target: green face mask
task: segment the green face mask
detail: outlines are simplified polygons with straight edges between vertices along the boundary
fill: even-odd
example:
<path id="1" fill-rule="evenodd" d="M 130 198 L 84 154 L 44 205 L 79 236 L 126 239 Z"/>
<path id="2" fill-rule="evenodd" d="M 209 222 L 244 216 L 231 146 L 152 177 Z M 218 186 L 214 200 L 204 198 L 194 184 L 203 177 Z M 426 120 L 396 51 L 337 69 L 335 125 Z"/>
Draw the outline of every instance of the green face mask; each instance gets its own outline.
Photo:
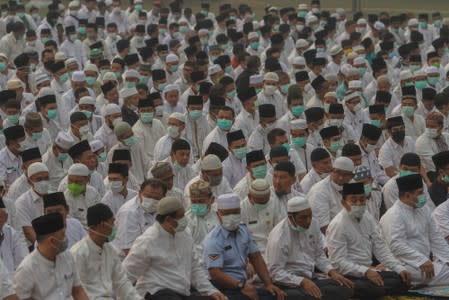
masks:
<path id="1" fill-rule="evenodd" d="M 295 147 L 297 148 L 301 148 L 305 145 L 307 140 L 306 137 L 294 137 L 296 138 L 292 138 L 292 142 Z"/>
<path id="2" fill-rule="evenodd" d="M 79 196 L 85 189 L 85 185 L 74 183 L 69 183 L 68 185 L 68 189 L 71 194 L 75 196 Z"/>
<path id="3" fill-rule="evenodd" d="M 331 142 L 331 145 L 329 149 L 332 152 L 337 152 L 338 148 L 339 150 L 340 145 L 340 141 L 335 141 Z"/>
<path id="4" fill-rule="evenodd" d="M 442 178 L 443 182 L 448 183 L 449 183 L 449 176 L 447 175 L 446 175 Z"/>
<path id="5" fill-rule="evenodd" d="M 372 125 L 378 127 L 376 128 L 381 128 L 381 121 L 379 120 L 373 119 L 375 120 L 371 120 L 371 123 Z"/>
<path id="6" fill-rule="evenodd" d="M 108 241 L 111 242 L 115 239 L 117 231 L 115 227 L 113 227 L 112 230 L 111 234 L 108 236 Z"/>
<path id="7" fill-rule="evenodd" d="M 201 203 L 197 204 L 193 203 L 191 205 L 191 211 L 193 215 L 203 217 L 201 216 L 205 216 L 208 212 L 208 209 L 207 204 Z"/>
<path id="8" fill-rule="evenodd" d="M 265 163 L 264 165 L 258 166 L 251 169 L 252 174 L 254 178 L 259 179 L 264 179 L 266 177 L 267 173 L 267 166 Z"/>
<path id="9" fill-rule="evenodd" d="M 296 117 L 299 117 L 304 111 L 304 105 L 295 105 L 297 106 L 292 106 L 291 110 L 293 115 Z"/>

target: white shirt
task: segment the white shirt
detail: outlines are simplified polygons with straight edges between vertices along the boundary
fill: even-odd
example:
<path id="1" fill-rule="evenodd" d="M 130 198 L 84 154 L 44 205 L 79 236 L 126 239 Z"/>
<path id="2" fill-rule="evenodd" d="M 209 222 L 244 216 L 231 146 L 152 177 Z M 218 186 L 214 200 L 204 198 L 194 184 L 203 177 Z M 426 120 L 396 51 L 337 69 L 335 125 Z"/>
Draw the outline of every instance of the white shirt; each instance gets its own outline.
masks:
<path id="1" fill-rule="evenodd" d="M 259 123 L 253 131 L 249 138 L 247 142 L 248 152 L 250 152 L 256 150 L 262 150 L 264 154 L 264 155 L 268 155 L 270 150 L 270 146 L 267 139 L 267 133 L 265 133 L 265 129 L 261 127 Z"/>
<path id="2" fill-rule="evenodd" d="M 48 260 L 36 248 L 32 253 L 25 258 L 19 266 L 14 276 L 14 287 L 19 299 L 52 300 L 68 300 L 72 299 L 72 288 L 81 286 L 81 284 L 73 257 L 68 250 L 56 256 L 55 262 Z"/>
<path id="3" fill-rule="evenodd" d="M 4 53 L 11 63 L 12 62 L 13 62 L 16 57 L 24 52 L 25 48 L 25 40 L 17 40 L 14 35 L 12 31 L 11 32 L 3 36 L 0 40 L 0 53 Z"/>
<path id="4" fill-rule="evenodd" d="M 200 158 L 202 153 L 207 149 L 203 149 L 203 142 L 211 131 L 211 128 L 210 128 L 206 118 L 202 115 L 198 120 L 194 121 L 190 119 L 187 112 L 185 115 L 186 119 L 185 129 L 184 133 L 186 138 L 192 146 L 193 157 L 196 159 Z"/>
<path id="5" fill-rule="evenodd" d="M 314 168 L 311 168 L 308 172 L 302 179 L 300 183 L 301 191 L 302 192 L 306 194 L 307 194 L 314 185 L 319 182 L 323 179 L 316 171 Z"/>
<path id="6" fill-rule="evenodd" d="M 137 141 L 137 143 L 130 147 L 125 145 L 120 142 L 112 147 L 108 154 L 108 162 L 111 163 L 113 154 L 115 149 L 126 149 L 130 151 L 131 158 L 132 162 L 132 166 L 129 170 L 131 174 L 135 177 L 138 183 L 141 184 L 144 180 L 148 171 L 151 167 L 151 161 L 145 160 L 144 155 L 143 144 Z"/>
<path id="7" fill-rule="evenodd" d="M 221 129 L 217 126 L 206 136 L 203 142 L 202 151 L 202 155 L 204 155 L 209 146 L 212 142 L 218 143 L 226 149 L 228 149 L 227 134 L 227 133 L 232 131 L 232 129 L 229 131 L 225 131 Z"/>
<path id="8" fill-rule="evenodd" d="M 211 186 L 211 189 L 214 196 L 217 197 L 220 195 L 228 193 L 232 193 L 232 190 L 228 182 L 225 177 L 223 177 L 221 182 L 219 185 L 215 186 Z M 190 185 L 199 180 L 205 180 L 200 176 L 202 175 L 198 175 L 190 180 L 187 184 L 184 190 L 184 193 L 185 205 L 190 206 Z"/>
<path id="9" fill-rule="evenodd" d="M 86 232 L 82 225 L 77 219 L 67 216 L 66 221 L 66 236 L 68 240 L 68 248 L 70 249 L 72 245 L 84 238 L 86 234 Z"/>
<path id="10" fill-rule="evenodd" d="M 46 153 L 42 156 L 42 161 L 47 167 L 49 171 L 49 191 L 57 191 L 60 183 L 62 179 L 66 177 L 68 170 L 72 164 L 72 160 L 69 156 L 63 163 L 54 155 L 52 147 L 51 146 Z"/>
<path id="11" fill-rule="evenodd" d="M 5 224 L 2 229 L 3 238 L 0 244 L 0 255 L 3 262 L 8 272 L 10 279 L 12 279 L 14 272 L 19 265 L 22 261 L 29 253 L 27 246 L 25 242 L 19 233 L 13 228 L 9 225 Z"/>
<path id="12" fill-rule="evenodd" d="M 378 156 L 379 164 L 385 169 L 389 167 L 393 167 L 397 173 L 399 170 L 399 164 L 402 157 L 405 153 L 411 152 L 415 152 L 415 144 L 412 138 L 406 136 L 403 142 L 403 146 L 400 145 L 393 141 L 391 137 L 387 140 L 381 148 Z"/>
<path id="13" fill-rule="evenodd" d="M 86 237 L 74 245 L 70 251 L 74 258 L 81 282 L 89 299 L 107 299 L 112 300 L 118 298 L 125 300 L 143 299 L 137 293 L 137 291 L 129 280 L 118 256 L 113 247 L 110 243 L 106 243 L 100 248 L 88 235 Z"/>
<path id="14" fill-rule="evenodd" d="M 137 280 L 136 287 L 140 295 L 144 295 L 148 292 L 153 295 L 160 290 L 165 289 L 169 289 L 175 292 L 186 296 L 190 295 L 190 289 L 192 285 L 202 294 L 210 295 L 217 292 L 208 279 L 206 272 L 199 263 L 199 259 L 194 249 L 194 242 L 189 230 L 177 233 L 173 236 L 160 226 L 159 223 L 155 223 L 141 236 L 137 239 L 123 263 L 128 275 L 133 282 Z"/>
<path id="15" fill-rule="evenodd" d="M 6 197 L 10 199 L 16 200 L 17 199 L 23 194 L 28 191 L 31 187 L 28 182 L 27 177 L 23 174 L 18 178 L 17 178 L 9 188 Z"/>
<path id="16" fill-rule="evenodd" d="M 52 140 L 50 134 L 47 129 L 43 128 L 42 135 L 42 137 L 36 141 L 32 140 L 31 136 L 26 135 L 25 141 L 26 149 L 28 149 L 38 147 L 40 152 L 40 153 L 44 153 L 50 148 L 52 144 Z"/>
<path id="17" fill-rule="evenodd" d="M 449 254 L 447 251 L 447 244 L 438 226 L 431 216 L 431 210 L 426 206 L 416 209 L 397 200 L 396 202 L 383 216 L 380 221 L 380 228 L 386 242 L 395 257 L 403 263 L 407 269 L 412 275 L 412 281 L 419 281 L 422 277 L 422 272 L 418 267 L 430 259 L 430 254 L 433 254 L 434 261 L 449 262 Z M 437 268 L 435 273 L 437 277 L 441 269 Z"/>
<path id="18" fill-rule="evenodd" d="M 172 167 L 173 173 L 174 171 L 173 187 L 175 187 L 183 191 L 188 182 L 198 174 L 193 170 L 191 165 L 187 164 L 185 167 L 179 168 L 175 168 L 171 159 L 171 157 L 169 157 L 164 161 L 170 163 Z"/>
<path id="19" fill-rule="evenodd" d="M 101 202 L 109 206 L 114 214 L 115 215 L 116 215 L 122 205 L 137 195 L 136 191 L 131 189 L 127 189 L 127 193 L 126 198 L 120 193 L 114 193 L 110 190 L 108 190 L 101 200 Z"/>
<path id="20" fill-rule="evenodd" d="M 111 128 L 104 122 L 103 124 L 97 131 L 94 135 L 94 139 L 97 139 L 102 141 L 105 147 L 105 151 L 109 152 L 112 147 L 118 143 L 117 137 L 116 136 Z"/>
<path id="21" fill-rule="evenodd" d="M 8 275 L 8 271 L 2 261 L 0 259 L 0 281 L 1 279 L 0 288 L 0 298 L 3 299 L 16 293 L 14 292 L 12 281 Z"/>
<path id="22" fill-rule="evenodd" d="M 243 133 L 246 139 L 248 139 L 259 123 L 259 115 L 257 110 L 254 114 L 254 115 L 248 112 L 243 108 L 242 109 L 235 119 L 234 125 L 233 126 L 238 129 L 242 130 Z"/>
<path id="23" fill-rule="evenodd" d="M 239 181 L 243 179 L 247 173 L 246 164 L 246 158 L 240 159 L 242 160 L 237 159 L 233 153 L 229 153 L 228 157 L 223 161 L 223 175 L 228 181 L 232 189 L 233 188 L 239 183 Z"/>
<path id="24" fill-rule="evenodd" d="M 285 285 L 298 287 L 304 278 L 311 279 L 314 272 L 315 267 L 326 274 L 333 268 L 323 251 L 324 247 L 323 235 L 320 231 L 318 223 L 313 219 L 308 229 L 303 232 L 299 232 L 293 229 L 288 218 L 284 218 L 271 232 L 268 238 L 267 251 L 266 249 L 267 266 L 273 281 L 281 283 Z"/>
<path id="25" fill-rule="evenodd" d="M 192 235 L 196 249 L 200 259 L 203 253 L 203 241 L 207 234 L 213 230 L 217 224 L 220 224 L 217 214 L 217 208 L 215 203 L 213 203 L 210 208 L 207 214 L 202 217 L 193 215 L 190 208 L 187 210 L 185 215 L 188 221 L 188 227 Z"/>
<path id="26" fill-rule="evenodd" d="M 399 273 L 406 269 L 402 267 L 400 262 L 396 260 L 386 244 L 377 227 L 377 223 L 367 211 L 362 217 L 360 221 L 353 219 L 348 213 L 346 209 L 342 209 L 342 211 L 332 220 L 327 229 L 326 234 L 326 242 L 328 249 L 329 257 L 332 263 L 341 274 L 364 278 L 365 274 L 372 265 L 372 259 L 373 255 L 389 269 Z"/>
<path id="27" fill-rule="evenodd" d="M 335 216 L 340 212 L 343 207 L 341 203 L 342 197 L 340 193 L 336 190 L 335 183 L 331 180 L 331 176 L 327 176 L 326 178 L 316 184 L 312 187 L 307 195 L 307 197 L 312 208 L 313 216 L 318 223 L 320 227 L 324 227 L 328 225 Z"/>
<path id="28" fill-rule="evenodd" d="M 311 155 L 312 151 L 316 148 L 314 146 L 308 143 L 306 143 L 304 147 L 298 148 L 295 145 L 291 144 L 290 151 L 292 151 L 296 152 L 297 156 L 300 160 L 304 168 L 306 173 L 310 171 L 312 168 Z"/>
<path id="29" fill-rule="evenodd" d="M 42 197 L 35 193 L 33 189 L 29 189 L 28 191 L 21 196 L 16 200 L 16 222 L 17 230 L 22 230 L 23 227 L 32 227 L 31 222 L 36 218 L 43 215 L 44 212 L 43 201 Z"/>
<path id="30" fill-rule="evenodd" d="M 154 157 L 154 151 L 155 145 L 160 138 L 165 135 L 166 130 L 161 122 L 157 119 L 153 119 L 152 123 L 147 124 L 142 122 L 141 119 L 137 121 L 132 128 L 133 132 L 138 140 L 138 143 L 143 145 L 143 156 L 146 161 L 153 161 Z"/>
<path id="31" fill-rule="evenodd" d="M 68 189 L 64 191 L 65 198 L 69 207 L 69 214 L 70 216 L 79 220 L 83 226 L 87 228 L 87 209 L 95 204 L 99 203 L 100 197 L 97 191 L 91 185 L 86 185 L 85 192 L 75 197 Z"/>
<path id="32" fill-rule="evenodd" d="M 362 110 L 360 110 L 355 113 L 350 112 L 346 107 L 344 108 L 345 115 L 343 123 L 348 127 L 353 129 L 355 136 L 354 135 L 355 141 L 359 140 L 360 137 L 362 132 L 363 124 L 365 123 L 369 123 L 369 121 L 364 114 Z"/>
<path id="33" fill-rule="evenodd" d="M 277 89 L 274 94 L 270 96 L 265 94 L 265 93 L 263 89 L 258 95 L 257 99 L 259 103 L 259 105 L 266 104 L 271 104 L 275 106 L 276 118 L 276 119 L 280 119 L 287 111 L 287 102 L 284 96 L 283 97 Z"/>
<path id="34" fill-rule="evenodd" d="M 155 213 L 153 214 L 146 213 L 142 207 L 140 201 L 141 201 L 137 195 L 136 197 L 126 202 L 119 210 L 116 215 L 115 225 L 117 226 L 117 230 L 116 237 L 113 242 L 114 246 L 120 250 L 130 249 L 136 239 L 144 233 L 148 227 L 150 227 L 155 221 Z"/>
<path id="35" fill-rule="evenodd" d="M 273 197 L 270 198 L 265 209 L 258 211 L 253 204 L 249 200 L 247 196 L 241 203 L 241 222 L 246 224 L 252 235 L 254 241 L 257 245 L 260 251 L 264 256 L 267 245 L 269 235 L 272 230 L 280 221 L 286 217 L 285 211 L 281 207 L 281 203 Z"/>
<path id="36" fill-rule="evenodd" d="M 5 147 L 0 150 L 0 180 L 4 181 L 7 188 L 9 188 L 11 185 L 23 172 L 21 168 L 22 163 L 20 157 L 13 154 L 8 148 L 9 147 Z"/>
<path id="37" fill-rule="evenodd" d="M 435 166 L 432 160 L 432 156 L 440 152 L 437 145 L 436 140 L 432 138 L 425 132 L 416 139 L 415 148 L 416 146 L 416 152 L 419 156 L 423 167 L 427 172 L 431 171 L 435 171 Z M 449 133 L 443 132 L 441 137 L 446 143 L 449 148 Z"/>
<path id="38" fill-rule="evenodd" d="M 443 235 L 443 237 L 447 239 L 449 236 L 449 201 L 446 200 L 438 206 L 437 206 L 433 212 L 433 218 L 438 225 Z"/>

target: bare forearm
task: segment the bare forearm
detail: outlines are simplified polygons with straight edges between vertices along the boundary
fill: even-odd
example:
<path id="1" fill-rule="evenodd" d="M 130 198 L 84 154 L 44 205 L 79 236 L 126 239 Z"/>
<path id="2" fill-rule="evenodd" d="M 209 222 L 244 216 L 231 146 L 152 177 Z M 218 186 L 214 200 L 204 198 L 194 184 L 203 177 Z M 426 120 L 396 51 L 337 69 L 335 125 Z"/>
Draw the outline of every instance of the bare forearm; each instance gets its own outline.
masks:
<path id="1" fill-rule="evenodd" d="M 249 258 L 251 263 L 254 267 L 256 273 L 265 285 L 270 285 L 272 282 L 267 267 L 263 258 L 260 252 L 256 252 L 256 253 L 251 254 Z"/>
<path id="2" fill-rule="evenodd" d="M 223 289 L 237 289 L 240 282 L 238 280 L 231 277 L 221 270 L 222 269 L 216 268 L 212 268 L 208 270 L 211 278 L 211 281 L 218 286 Z"/>

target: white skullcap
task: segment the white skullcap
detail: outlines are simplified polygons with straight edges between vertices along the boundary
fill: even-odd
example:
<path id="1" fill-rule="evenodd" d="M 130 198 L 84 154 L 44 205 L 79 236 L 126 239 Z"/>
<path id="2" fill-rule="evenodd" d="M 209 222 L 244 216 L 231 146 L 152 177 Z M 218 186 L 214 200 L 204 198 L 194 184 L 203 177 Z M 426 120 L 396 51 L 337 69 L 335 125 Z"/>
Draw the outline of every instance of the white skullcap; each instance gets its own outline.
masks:
<path id="1" fill-rule="evenodd" d="M 361 18 L 357 20 L 357 24 L 360 25 L 366 25 L 367 23 L 366 19 L 362 18 Z"/>
<path id="2" fill-rule="evenodd" d="M 40 90 L 37 96 L 38 98 L 50 95 L 55 95 L 55 94 L 53 89 L 49 87 L 45 87 L 41 89 Z"/>
<path id="3" fill-rule="evenodd" d="M 200 167 L 202 171 L 216 170 L 222 168 L 222 163 L 218 156 L 211 154 L 210 154 L 206 156 L 200 161 Z"/>
<path id="4" fill-rule="evenodd" d="M 249 189 L 249 193 L 254 196 L 265 196 L 268 194 L 270 194 L 270 186 L 266 179 L 256 179 L 251 182 Z"/>
<path id="5" fill-rule="evenodd" d="M 134 95 L 138 94 L 138 92 L 136 88 L 135 87 L 131 88 L 124 88 L 119 91 L 120 97 L 124 99 Z"/>
<path id="6" fill-rule="evenodd" d="M 358 68 L 353 68 L 349 69 L 349 70 L 347 74 L 349 75 L 347 75 L 348 77 L 353 76 L 359 75 L 359 73 L 357 69 Z"/>
<path id="7" fill-rule="evenodd" d="M 330 55 L 333 56 L 338 54 L 342 52 L 343 50 L 341 46 L 339 45 L 334 45 L 330 50 Z"/>
<path id="8" fill-rule="evenodd" d="M 68 58 L 65 62 L 65 66 L 68 66 L 72 64 L 78 64 L 76 59 L 74 58 Z"/>
<path id="9" fill-rule="evenodd" d="M 331 97 L 337 99 L 337 95 L 336 92 L 327 92 L 324 96 L 324 98 Z"/>
<path id="10" fill-rule="evenodd" d="M 100 140 L 96 139 L 98 140 L 94 140 L 90 142 L 89 141 L 89 145 L 92 151 L 92 152 L 96 152 L 101 149 L 104 148 L 104 143 Z"/>
<path id="11" fill-rule="evenodd" d="M 328 56 L 326 52 L 319 52 L 316 54 L 316 58 L 326 58 L 327 60 Z"/>
<path id="12" fill-rule="evenodd" d="M 167 55 L 165 61 L 166 63 L 170 63 L 177 62 L 179 61 L 179 57 L 175 54 L 171 53 Z"/>
<path id="13" fill-rule="evenodd" d="M 75 71 L 72 73 L 72 77 L 71 80 L 77 82 L 84 82 L 85 80 L 85 76 L 84 71 Z"/>
<path id="14" fill-rule="evenodd" d="M 216 201 L 218 210 L 219 209 L 235 209 L 240 208 L 240 199 L 238 195 L 234 193 L 226 193 L 228 194 L 223 194 L 217 197 Z"/>
<path id="15" fill-rule="evenodd" d="M 358 89 L 362 88 L 362 82 L 359 80 L 351 80 L 353 81 L 349 81 L 348 86 L 349 89 Z"/>
<path id="16" fill-rule="evenodd" d="M 318 18 L 314 15 L 310 15 L 306 17 L 306 24 L 308 25 L 313 22 L 317 22 L 318 20 Z"/>
<path id="17" fill-rule="evenodd" d="M 349 101 L 355 98 L 360 97 L 360 96 L 359 92 L 353 92 L 349 94 L 348 94 L 344 97 L 344 101 Z"/>
<path id="18" fill-rule="evenodd" d="M 423 71 L 425 70 L 420 69 L 422 70 L 419 70 L 415 71 L 413 75 L 415 76 L 413 77 L 427 76 L 426 72 Z"/>
<path id="19" fill-rule="evenodd" d="M 178 91 L 179 93 L 179 88 L 177 84 L 169 84 L 167 85 L 166 85 L 163 91 L 164 94 L 171 91 Z"/>
<path id="20" fill-rule="evenodd" d="M 89 170 L 87 166 L 83 164 L 79 163 L 75 163 L 70 167 L 68 171 L 68 175 L 81 176 L 89 176 Z"/>
<path id="21" fill-rule="evenodd" d="M 345 10 L 342 8 L 337 8 L 336 11 L 336 13 L 340 15 L 344 15 L 345 14 Z"/>
<path id="22" fill-rule="evenodd" d="M 303 3 L 299 4 L 298 5 L 298 10 L 308 10 L 308 5 Z"/>
<path id="23" fill-rule="evenodd" d="M 298 56 L 294 58 L 292 62 L 293 65 L 304 65 L 306 64 L 305 59 L 305 58 L 301 56 Z"/>
<path id="24" fill-rule="evenodd" d="M 109 81 L 116 81 L 117 79 L 114 73 L 109 71 L 110 72 L 106 72 L 103 76 L 102 80 L 104 81 L 102 82 Z"/>
<path id="25" fill-rule="evenodd" d="M 277 81 L 279 81 L 279 78 L 277 74 L 273 72 L 269 72 L 264 75 L 264 80 Z"/>
<path id="26" fill-rule="evenodd" d="M 129 78 L 139 78 L 139 74 L 136 70 L 132 69 L 130 70 L 128 70 L 124 72 L 123 77 L 124 79 Z"/>
<path id="27" fill-rule="evenodd" d="M 44 163 L 40 162 L 35 162 L 28 166 L 27 173 L 28 173 L 28 177 L 30 177 L 38 173 L 47 172 L 48 172 L 48 168 L 47 167 Z"/>
<path id="28" fill-rule="evenodd" d="M 250 85 L 253 84 L 258 84 L 263 83 L 264 77 L 262 74 L 254 74 L 256 75 L 251 75 L 250 78 Z"/>
<path id="29" fill-rule="evenodd" d="M 361 45 L 357 45 L 353 47 L 352 48 L 353 52 L 356 52 L 360 50 L 365 50 L 365 48 Z"/>
<path id="30" fill-rule="evenodd" d="M 359 56 L 360 57 L 357 57 L 355 58 L 353 63 L 355 64 L 353 65 L 357 65 L 366 64 L 366 62 L 364 58 Z"/>
<path id="31" fill-rule="evenodd" d="M 64 61 L 66 60 L 66 56 L 64 52 L 57 52 L 55 55 L 55 60 L 56 62 L 60 61 Z"/>
<path id="32" fill-rule="evenodd" d="M 356 59 L 354 58 L 358 57 L 358 54 L 354 52 L 351 52 L 346 56 L 348 60 L 352 59 Z"/>
<path id="33" fill-rule="evenodd" d="M 184 114 L 177 112 L 175 112 L 169 115 L 169 119 L 175 119 L 181 122 L 186 123 L 185 116 Z"/>
<path id="34" fill-rule="evenodd" d="M 333 168 L 336 169 L 350 172 L 354 172 L 355 167 L 353 161 L 347 157 L 345 157 L 341 156 L 343 157 L 338 157 L 333 163 Z"/>
<path id="35" fill-rule="evenodd" d="M 430 74 L 437 73 L 439 74 L 439 70 L 435 67 L 433 66 L 429 66 L 425 68 L 424 71 L 426 74 Z"/>
<path id="36" fill-rule="evenodd" d="M 113 2 L 112 0 L 106 0 L 105 3 L 105 5 L 109 7 L 110 6 L 114 3 Z"/>
<path id="37" fill-rule="evenodd" d="M 448 26 L 449 24 L 449 18 L 445 17 L 447 18 L 443 18 L 442 23 L 442 25 L 444 25 Z"/>
<path id="38" fill-rule="evenodd" d="M 94 72 L 99 73 L 97 66 L 94 64 L 88 64 L 84 67 L 84 71 L 90 71 Z"/>
<path id="39" fill-rule="evenodd" d="M 47 81 L 50 81 L 50 77 L 45 73 L 41 72 L 43 73 L 40 73 L 36 74 L 35 79 L 36 86 L 37 85 L 41 84 Z"/>
<path id="40" fill-rule="evenodd" d="M 306 197 L 302 196 L 297 196 L 288 200 L 287 207 L 287 212 L 289 213 L 293 213 L 302 211 L 310 208 L 310 205 Z"/>
<path id="41" fill-rule="evenodd" d="M 298 39 L 295 44 L 295 48 L 302 48 L 310 46 L 308 45 L 310 44 L 306 41 L 308 40 L 302 39 Z"/>
<path id="42" fill-rule="evenodd" d="M 248 38 L 249 40 L 252 39 L 259 38 L 259 35 L 255 32 L 251 32 L 248 34 Z"/>
<path id="43" fill-rule="evenodd" d="M 8 60 L 8 58 L 6 54 L 2 52 L 0 52 L 0 57 L 3 57 Z"/>
<path id="44" fill-rule="evenodd" d="M 373 27 L 377 30 L 381 30 L 385 29 L 385 25 L 381 22 L 379 21 L 377 21 L 375 22 Z"/>
<path id="45" fill-rule="evenodd" d="M 329 73 L 331 74 L 326 74 L 324 77 L 326 81 L 333 82 L 338 81 L 338 77 L 337 74 Z"/>
<path id="46" fill-rule="evenodd" d="M 209 75 L 213 75 L 221 71 L 222 71 L 222 69 L 220 65 L 216 64 L 215 64 L 211 66 L 210 66 L 208 70 Z"/>
<path id="47" fill-rule="evenodd" d="M 404 70 L 400 72 L 400 80 L 406 80 L 413 79 L 413 75 L 411 71 L 409 70 Z"/>
<path id="48" fill-rule="evenodd" d="M 278 8 L 274 6 L 270 6 L 268 10 L 269 11 L 278 11 Z"/>
<path id="49" fill-rule="evenodd" d="M 411 18 L 408 22 L 408 26 L 418 26 L 419 23 L 417 19 L 415 18 Z"/>
<path id="50" fill-rule="evenodd" d="M 343 64 L 340 69 L 340 72 L 346 77 L 348 76 L 350 71 L 353 67 L 351 65 L 347 64 Z"/>
<path id="51" fill-rule="evenodd" d="M 307 124 L 306 120 L 302 119 L 292 119 L 294 120 L 290 121 L 290 129 L 293 130 L 302 130 L 307 129 Z"/>
<path id="52" fill-rule="evenodd" d="M 78 8 L 80 5 L 81 4 L 77 1 L 70 1 L 69 5 L 67 6 L 70 8 Z"/>
<path id="53" fill-rule="evenodd" d="M 55 144 L 63 149 L 67 150 L 71 148 L 75 142 L 75 141 L 72 136 L 65 132 L 60 131 L 56 137 L 55 140 Z"/>
<path id="54" fill-rule="evenodd" d="M 109 103 L 104 107 L 102 112 L 103 116 L 107 116 L 112 115 L 117 113 L 121 113 L 121 109 L 120 108 L 117 104 L 113 103 Z"/>
<path id="55" fill-rule="evenodd" d="M 93 97 L 89 96 L 85 96 L 83 97 L 79 100 L 79 104 L 81 105 L 86 104 L 91 105 L 95 105 L 95 99 Z"/>
<path id="56" fill-rule="evenodd" d="M 199 30 L 198 33 L 200 35 L 209 34 L 208 30 L 204 28 L 203 28 Z"/>
<path id="57" fill-rule="evenodd" d="M 21 88 L 25 88 L 25 84 L 19 79 L 17 78 L 13 78 L 15 79 L 10 79 L 7 83 L 7 89 L 9 90 L 13 90 Z"/>

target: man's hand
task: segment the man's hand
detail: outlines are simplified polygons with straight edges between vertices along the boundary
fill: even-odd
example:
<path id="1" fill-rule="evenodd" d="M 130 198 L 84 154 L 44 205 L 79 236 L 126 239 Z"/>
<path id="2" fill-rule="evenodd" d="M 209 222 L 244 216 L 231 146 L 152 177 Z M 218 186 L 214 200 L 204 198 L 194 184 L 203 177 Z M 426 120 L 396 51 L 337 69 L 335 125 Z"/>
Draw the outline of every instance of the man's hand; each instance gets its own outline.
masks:
<path id="1" fill-rule="evenodd" d="M 247 279 L 250 280 L 254 277 L 255 273 L 255 270 L 253 266 L 249 261 L 247 264 Z"/>
<path id="2" fill-rule="evenodd" d="M 365 274 L 366 277 L 375 284 L 379 286 L 383 286 L 384 284 L 384 283 L 381 277 L 377 271 L 370 269 L 368 269 L 368 270 Z"/>
<path id="3" fill-rule="evenodd" d="M 317 285 L 312 281 L 306 278 L 303 278 L 300 285 L 305 291 L 311 295 L 316 298 L 321 298 L 321 292 Z"/>
<path id="4" fill-rule="evenodd" d="M 259 299 L 256 288 L 252 285 L 248 283 L 247 282 L 243 288 L 242 288 L 240 292 L 244 295 L 248 297 L 251 300 L 259 300 Z"/>
<path id="5" fill-rule="evenodd" d="M 424 272 L 426 279 L 430 279 L 434 277 L 435 276 L 434 271 L 434 269 L 433 262 L 429 260 L 428 261 L 421 265 L 420 268 L 423 274 Z"/>
<path id="6" fill-rule="evenodd" d="M 217 292 L 211 295 L 211 297 L 215 300 L 228 300 L 228 297 L 221 293 L 221 292 Z"/>
<path id="7" fill-rule="evenodd" d="M 276 286 L 272 284 L 265 286 L 265 289 L 269 292 L 274 296 L 277 296 L 277 300 L 282 300 L 288 295 L 285 292 Z"/>
<path id="8" fill-rule="evenodd" d="M 405 270 L 399 273 L 399 274 L 405 284 L 406 283 L 409 287 L 411 284 L 411 274 L 407 271 Z"/>
<path id="9" fill-rule="evenodd" d="M 349 288 L 354 288 L 355 286 L 353 282 L 342 275 L 335 270 L 331 270 L 328 274 L 330 278 L 334 280 L 340 284 L 341 285 L 343 285 Z"/>

